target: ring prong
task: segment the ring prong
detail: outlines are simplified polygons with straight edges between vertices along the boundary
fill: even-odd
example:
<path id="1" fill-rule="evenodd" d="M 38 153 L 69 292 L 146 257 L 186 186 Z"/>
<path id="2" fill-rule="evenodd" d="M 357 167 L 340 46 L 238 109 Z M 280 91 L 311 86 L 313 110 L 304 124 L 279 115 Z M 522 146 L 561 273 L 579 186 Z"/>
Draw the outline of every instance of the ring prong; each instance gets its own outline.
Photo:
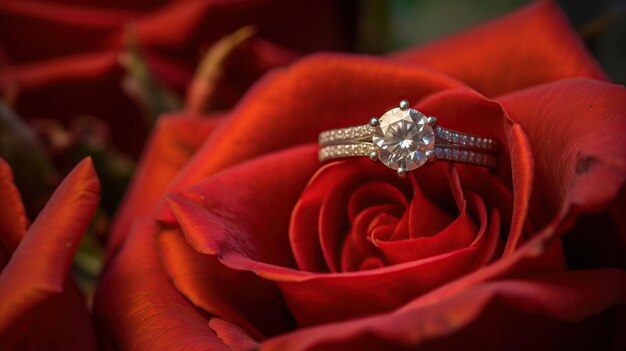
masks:
<path id="1" fill-rule="evenodd" d="M 377 155 L 376 151 L 372 151 L 369 156 L 370 160 L 374 162 L 375 162 L 379 161 L 378 154 Z"/>
<path id="2" fill-rule="evenodd" d="M 369 123 L 372 127 L 376 127 L 376 126 L 380 125 L 380 121 L 376 117 L 372 117 L 369 122 Z"/>
<path id="3" fill-rule="evenodd" d="M 401 100 L 399 104 L 399 108 L 402 110 L 406 110 L 409 109 L 409 102 L 406 100 Z"/>
<path id="4" fill-rule="evenodd" d="M 429 125 L 434 126 L 437 124 L 437 118 L 433 116 L 429 116 L 431 117 L 428 117 L 427 122 Z"/>
<path id="5" fill-rule="evenodd" d="M 400 168 L 397 171 L 397 173 L 398 177 L 402 178 L 406 178 L 407 177 L 407 173 L 404 169 Z"/>
<path id="6" fill-rule="evenodd" d="M 436 160 L 436 156 L 433 150 L 427 150 L 425 154 L 427 157 L 429 162 L 434 162 Z"/>

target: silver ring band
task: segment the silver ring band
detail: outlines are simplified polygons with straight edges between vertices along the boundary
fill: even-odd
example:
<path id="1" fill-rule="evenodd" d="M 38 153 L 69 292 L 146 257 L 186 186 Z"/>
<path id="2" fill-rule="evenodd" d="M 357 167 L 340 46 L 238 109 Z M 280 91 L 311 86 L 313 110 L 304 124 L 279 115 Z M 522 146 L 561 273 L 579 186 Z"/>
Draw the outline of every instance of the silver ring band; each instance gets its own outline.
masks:
<path id="1" fill-rule="evenodd" d="M 429 163 L 439 159 L 447 161 L 458 162 L 492 168 L 497 167 L 497 159 L 498 143 L 493 139 L 446 129 L 438 125 L 436 118 L 425 116 L 417 110 L 408 108 L 408 102 L 404 99 L 398 107 L 386 112 L 380 119 L 372 118 L 369 124 L 329 130 L 320 133 L 318 140 L 320 146 L 319 153 L 320 162 L 339 158 L 363 156 L 369 157 L 373 160 L 394 160 L 384 163 L 389 167 L 397 170 L 399 175 L 403 176 L 406 172 L 418 167 L 425 163 L 425 156 Z M 402 157 L 407 159 L 398 161 Z"/>

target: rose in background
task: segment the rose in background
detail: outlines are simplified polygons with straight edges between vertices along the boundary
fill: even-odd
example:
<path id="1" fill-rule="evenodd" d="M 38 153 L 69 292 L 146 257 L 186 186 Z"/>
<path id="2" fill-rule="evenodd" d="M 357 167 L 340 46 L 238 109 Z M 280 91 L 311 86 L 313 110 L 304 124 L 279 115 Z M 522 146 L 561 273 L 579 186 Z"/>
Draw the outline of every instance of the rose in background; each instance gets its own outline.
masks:
<path id="1" fill-rule="evenodd" d="M 159 121 L 108 240 L 108 263 L 95 299 L 95 317 L 103 338 L 112 349 L 274 349 L 278 350 L 415 348 L 434 349 L 618 349 L 624 346 L 625 267 L 624 184 L 626 173 L 626 146 L 622 134 L 626 127 L 626 89 L 609 83 L 553 2 L 540 2 L 489 23 L 418 48 L 381 58 L 334 54 L 314 55 L 263 78 L 232 111 L 214 119 L 197 119 L 185 114 Z M 419 111 L 435 116 L 446 127 L 497 139 L 502 146 L 497 173 L 475 167 L 440 163 L 419 169 L 407 179 L 401 180 L 383 166 L 356 159 L 320 165 L 317 160 L 316 136 L 323 130 L 359 124 L 397 104 L 402 97 L 412 100 Z"/>
<path id="2" fill-rule="evenodd" d="M 30 224 L 19 192 L 13 181 L 13 176 L 10 166 L 0 158 L 0 350 L 98 350 L 86 302 L 69 273 L 73 257 L 95 211 L 99 200 L 100 185 L 90 159 L 83 160 L 61 183 L 36 219 Z"/>
<path id="3" fill-rule="evenodd" d="M 138 75 L 139 85 L 147 74 L 119 53 L 131 53 L 137 48 L 155 80 L 179 94 L 187 87 L 198 64 L 209 48 L 219 40 L 245 26 L 254 25 L 259 36 L 237 54 L 248 57 L 249 64 L 232 69 L 227 85 L 213 103 L 213 108 L 229 107 L 254 79 L 258 78 L 263 71 L 284 58 L 284 50 L 300 53 L 316 50 L 340 50 L 349 47 L 349 28 L 343 21 L 343 8 L 330 1 L 306 1 L 297 3 L 277 0 L 267 1 L 250 0 L 234 2 L 209 0 L 195 1 L 123 1 L 99 3 L 30 0 L 18 2 L 3 2 L 0 6 L 0 62 L 2 67 L 0 85 L 4 95 L 25 119 L 48 118 L 68 123 L 78 116 L 93 116 L 106 121 L 113 132 L 113 144 L 134 156 L 141 150 L 148 127 L 142 118 L 142 110 L 122 88 L 125 71 Z M 150 101 L 168 109 L 166 101 Z M 141 91 L 136 94 L 151 94 L 151 91 Z"/>

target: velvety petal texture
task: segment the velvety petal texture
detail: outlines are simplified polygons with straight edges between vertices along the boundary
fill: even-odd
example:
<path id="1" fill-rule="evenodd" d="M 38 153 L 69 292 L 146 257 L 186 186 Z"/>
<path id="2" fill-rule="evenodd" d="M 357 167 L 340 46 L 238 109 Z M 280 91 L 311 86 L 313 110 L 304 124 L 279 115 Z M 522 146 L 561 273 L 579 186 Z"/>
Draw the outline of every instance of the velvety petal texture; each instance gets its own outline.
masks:
<path id="1" fill-rule="evenodd" d="M 15 232 L 8 226 L 2 226 L 3 248 L 7 255 L 0 276 L 0 345 L 7 349 L 18 348 L 34 349 L 44 347 L 51 347 L 61 349 L 84 350 L 96 348 L 94 336 L 84 300 L 67 274 L 81 238 L 85 232 L 99 200 L 100 185 L 90 159 L 85 159 L 65 178 L 34 222 L 26 231 L 23 208 L 13 185 L 9 183 L 10 171 L 4 160 L 0 165 L 2 169 L 3 193 L 3 201 L 16 201 L 12 204 L 14 214 L 10 211 L 0 213 L 2 223 L 14 222 Z"/>
<path id="2" fill-rule="evenodd" d="M 600 260 L 602 249 L 585 257 L 581 242 L 613 243 L 612 256 L 624 252 L 623 222 L 618 219 L 623 208 L 626 149 L 621 133 L 626 129 L 625 88 L 608 83 L 553 3 L 542 1 L 479 27 L 433 44 L 381 59 L 361 55 L 315 54 L 265 76 L 216 126 L 182 118 L 156 132 L 116 226 L 115 236 L 109 247 L 109 264 L 95 299 L 95 314 L 113 348 L 174 349 L 347 350 L 413 349 L 442 350 L 473 348 L 490 350 L 619 349 L 620 311 L 626 301 L 626 272 L 623 267 Z M 402 179 L 382 164 L 363 159 L 348 159 L 319 164 L 317 137 L 322 130 L 361 124 L 395 106 L 404 97 L 419 111 L 434 116 L 443 127 L 492 138 L 499 144 L 497 169 L 441 162 L 426 165 Z M 175 146 L 186 142 L 193 145 L 187 153 Z M 175 154 L 167 164 L 160 164 L 167 153 Z M 605 219 L 607 231 L 598 228 L 598 219 Z"/>
<path id="3" fill-rule="evenodd" d="M 96 295 L 94 309 L 97 316 L 97 325 L 110 339 L 106 341 L 114 349 L 141 349 L 164 350 L 180 349 L 195 350 L 230 350 L 216 336 L 209 327 L 208 321 L 175 289 L 165 275 L 156 251 L 156 234 L 159 228 L 149 221 L 137 220 L 132 231 L 115 261 L 106 271 Z"/>
<path id="4" fill-rule="evenodd" d="M 0 159 L 0 213 L 3 213 L 0 217 L 0 239 L 2 240 L 3 258 L 3 265 L 8 259 L 8 258 L 17 247 L 25 234 L 28 224 L 23 203 L 22 203 L 19 191 L 13 181 L 13 175 L 10 166 L 2 159 Z"/>
<path id="5" fill-rule="evenodd" d="M 626 126 L 626 90 L 621 86 L 585 79 L 572 79 L 552 83 L 503 96 L 498 99 L 514 120 L 520 124 L 527 134 L 535 151 L 534 155 L 537 165 L 537 181 L 534 189 L 532 207 L 538 223 L 543 224 L 563 209 L 564 205 L 570 203 L 588 211 L 600 208 L 617 195 L 626 178 L 626 139 L 622 136 Z"/>
<path id="6" fill-rule="evenodd" d="M 193 155 L 206 138 L 212 133 L 222 120 L 221 116 L 212 116 L 208 118 L 183 114 L 165 116 L 160 119 L 148 141 L 146 149 L 123 202 L 118 210 L 109 239 L 110 252 L 114 252 L 118 249 L 122 239 L 129 231 L 134 218 L 150 215 L 157 201 L 161 199 L 167 186 Z"/>
<path id="7" fill-rule="evenodd" d="M 607 341 L 593 335 L 588 329 L 602 324 L 601 320 L 585 320 L 584 329 L 574 323 L 616 304 L 624 303 L 625 272 L 616 270 L 570 272 L 557 275 L 546 275 L 480 284 L 452 296 L 440 298 L 434 303 L 425 298 L 392 313 L 346 322 L 329 324 L 318 327 L 305 329 L 266 342 L 261 345 L 260 350 L 341 350 L 347 347 L 363 349 L 375 349 L 383 345 L 397 349 L 406 349 L 419 345 L 435 350 L 466 347 L 470 345 L 490 350 L 510 349 L 515 350 L 533 349 L 548 350 L 563 348 L 581 350 L 607 345 Z M 594 285 L 606 280 L 611 282 L 602 289 L 596 289 Z M 490 335 L 484 335 L 486 330 L 490 331 Z"/>

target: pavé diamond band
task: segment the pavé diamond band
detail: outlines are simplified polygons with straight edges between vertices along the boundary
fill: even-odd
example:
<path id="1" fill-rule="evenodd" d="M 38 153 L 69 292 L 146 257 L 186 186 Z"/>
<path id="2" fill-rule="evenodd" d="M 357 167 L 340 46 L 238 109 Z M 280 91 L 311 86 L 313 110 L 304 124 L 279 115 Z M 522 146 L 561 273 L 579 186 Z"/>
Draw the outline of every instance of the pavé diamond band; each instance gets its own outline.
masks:
<path id="1" fill-rule="evenodd" d="M 435 117 L 428 117 L 416 110 L 409 107 L 408 101 L 402 100 L 397 108 L 389 110 L 379 118 L 374 117 L 365 125 L 329 130 L 319 134 L 319 158 L 321 162 L 338 158 L 361 156 L 366 156 L 375 161 L 380 161 L 388 167 L 397 171 L 399 176 L 404 177 L 407 173 L 427 163 L 442 160 L 466 163 L 491 168 L 495 168 L 497 164 L 496 154 L 498 150 L 497 142 L 492 139 L 446 129 L 438 125 Z"/>

